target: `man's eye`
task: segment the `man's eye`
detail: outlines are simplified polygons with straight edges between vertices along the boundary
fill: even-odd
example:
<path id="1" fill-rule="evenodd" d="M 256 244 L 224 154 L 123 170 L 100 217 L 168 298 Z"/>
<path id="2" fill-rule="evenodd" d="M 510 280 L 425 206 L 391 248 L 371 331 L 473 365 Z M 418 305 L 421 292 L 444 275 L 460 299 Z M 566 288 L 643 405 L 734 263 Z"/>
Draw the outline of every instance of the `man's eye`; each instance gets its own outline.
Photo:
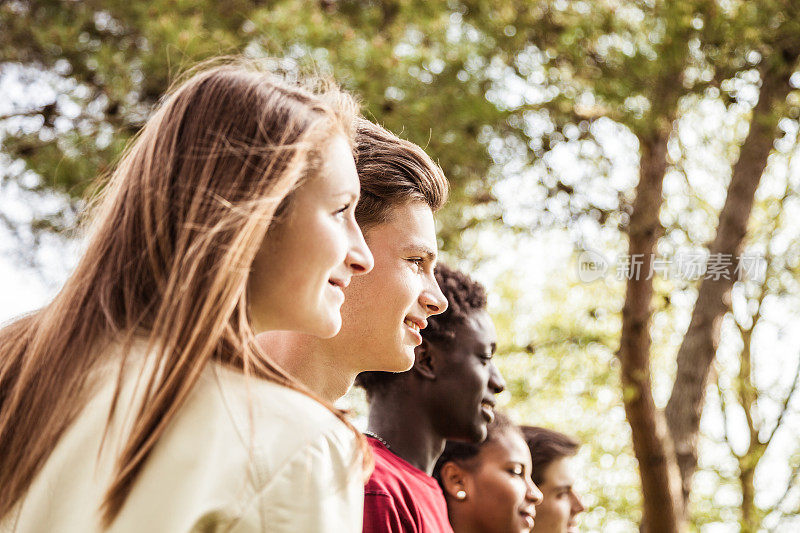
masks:
<path id="1" fill-rule="evenodd" d="M 510 471 L 513 475 L 519 476 L 523 475 L 523 468 L 518 465 L 513 467 Z"/>
<path id="2" fill-rule="evenodd" d="M 408 260 L 418 266 L 422 266 L 423 262 L 424 264 L 424 259 L 422 258 L 417 258 L 409 258 Z"/>

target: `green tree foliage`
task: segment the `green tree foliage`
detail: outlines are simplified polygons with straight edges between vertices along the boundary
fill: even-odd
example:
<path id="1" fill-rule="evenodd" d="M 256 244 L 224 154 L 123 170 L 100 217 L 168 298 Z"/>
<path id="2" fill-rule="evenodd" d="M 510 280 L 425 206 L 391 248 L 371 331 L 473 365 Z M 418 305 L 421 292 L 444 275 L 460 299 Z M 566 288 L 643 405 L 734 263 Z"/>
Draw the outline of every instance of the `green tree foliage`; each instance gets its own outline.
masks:
<path id="1" fill-rule="evenodd" d="M 496 297 L 492 308 L 501 341 L 499 367 L 507 382 L 507 392 L 501 396 L 501 406 L 510 411 L 517 422 L 548 427 L 575 436 L 584 444 L 579 455 L 578 490 L 588 510 L 579 520 L 584 531 L 632 531 L 641 517 L 641 494 L 638 488 L 636 462 L 630 446 L 630 430 L 625 421 L 625 411 L 618 392 L 619 366 L 614 354 L 618 345 L 619 314 L 624 285 L 611 279 L 611 283 L 583 284 L 576 279 L 575 272 L 552 272 L 542 298 L 534 301 L 521 294 L 516 275 L 511 271 L 501 276 L 495 287 Z M 521 347 L 509 341 L 514 339 L 527 341 Z"/>
<path id="2" fill-rule="evenodd" d="M 44 185 L 80 198 L 96 176 L 106 171 L 174 77 L 196 61 L 222 54 L 269 55 L 283 59 L 275 67 L 287 71 L 310 70 L 332 75 L 363 98 L 365 114 L 423 146 L 439 160 L 452 181 L 454 205 L 483 205 L 492 200 L 486 180 L 491 162 L 485 151 L 490 135 L 503 129 L 506 112 L 484 98 L 492 79 L 484 66 L 493 53 L 490 44 L 473 30 L 452 25 L 454 13 L 443 4 L 419 2 L 320 2 L 282 1 L 265 6 L 260 2 L 76 2 L 55 0 L 46 2 L 15 1 L 0 6 L 0 48 L 5 69 L 14 64 L 54 74 L 54 83 L 69 81 L 52 99 L 33 106 L 24 102 L 1 118 L 33 118 L 40 126 L 33 131 L 9 127 L 1 148 L 10 160 L 20 160 L 41 178 Z M 450 226 L 469 225 L 475 217 L 452 208 Z"/>
<path id="3" fill-rule="evenodd" d="M 12 79 L 26 88 L 24 97 L 0 107 L 0 187 L 10 183 L 35 192 L 57 191 L 79 204 L 94 180 L 110 168 L 175 76 L 195 62 L 224 53 L 275 57 L 275 68 L 291 73 L 309 69 L 330 75 L 362 97 L 366 115 L 426 148 L 442 165 L 454 186 L 450 205 L 440 217 L 440 234 L 451 259 L 490 272 L 494 255 L 520 255 L 531 243 L 523 232 L 543 226 L 567 227 L 559 238 L 611 254 L 626 253 L 626 235 L 668 258 L 685 246 L 703 249 L 714 237 L 728 184 L 753 124 L 768 152 L 774 135 L 797 130 L 800 92 L 783 83 L 796 66 L 800 18 L 796 0 L 680 0 L 492 0 L 333 0 L 227 1 L 14 0 L 0 3 L 0 81 Z M 504 402 L 521 422 L 546 424 L 577 435 L 591 445 L 585 453 L 594 506 L 585 523 L 598 531 L 630 530 L 642 515 L 643 499 L 636 486 L 630 429 L 620 417 L 632 389 L 619 390 L 620 369 L 615 355 L 622 345 L 624 286 L 580 284 L 564 273 L 550 275 L 545 299 L 530 303 L 519 265 L 494 269 L 486 278 L 497 295 L 492 307 L 504 340 L 501 363 L 510 383 Z M 650 394 L 659 408 L 667 402 L 677 353 L 699 288 L 696 282 L 676 282 L 657 277 L 644 293 L 652 347 L 642 355 L 654 379 L 632 395 Z M 698 525 L 728 519 L 709 490 L 700 490 L 689 509 L 690 521 Z M 784 84 L 767 110 L 753 114 L 762 82 L 774 78 Z M 733 403 L 744 378 L 720 372 L 724 398 Z M 757 203 L 749 239 L 758 243 L 768 222 Z M 718 479 L 719 486 L 732 483 L 746 493 L 736 466 Z M 57 229 L 64 219 L 57 216 L 33 222 L 40 229 Z M 778 276 L 790 276 L 797 262 L 782 264 Z M 700 470 L 717 468 L 701 457 Z M 749 513 L 760 519 L 770 506 Z"/>

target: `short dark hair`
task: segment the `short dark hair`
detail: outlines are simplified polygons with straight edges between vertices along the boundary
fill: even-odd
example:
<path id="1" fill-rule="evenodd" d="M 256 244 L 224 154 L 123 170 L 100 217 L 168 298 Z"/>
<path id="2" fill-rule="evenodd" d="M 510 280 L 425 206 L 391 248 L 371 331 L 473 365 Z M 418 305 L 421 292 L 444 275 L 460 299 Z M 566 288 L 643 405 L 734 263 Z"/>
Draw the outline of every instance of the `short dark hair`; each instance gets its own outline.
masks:
<path id="1" fill-rule="evenodd" d="M 401 138 L 386 129 L 363 118 L 357 118 L 355 125 L 355 159 L 361 187 L 361 197 L 356 207 L 355 215 L 357 221 L 363 230 L 389 220 L 392 208 L 415 201 L 424 203 L 435 213 L 446 203 L 449 191 L 449 184 L 441 168 L 417 145 Z"/>
<path id="2" fill-rule="evenodd" d="M 491 442 L 497 441 L 503 436 L 510 434 L 517 434 L 521 437 L 523 436 L 518 426 L 514 424 L 508 416 L 501 412 L 495 410 L 495 415 L 493 421 L 487 425 L 487 436 L 485 440 L 480 443 L 453 441 L 447 441 L 443 452 L 437 461 L 433 471 L 432 475 L 445 490 L 441 478 L 441 470 L 444 465 L 449 462 L 455 462 L 460 466 L 469 469 L 474 466 L 472 461 L 479 453 L 483 446 Z"/>
<path id="3" fill-rule="evenodd" d="M 535 484 L 539 485 L 543 483 L 544 472 L 551 463 L 563 457 L 570 457 L 575 455 L 580 445 L 578 441 L 571 437 L 559 432 L 541 427 L 529 426 L 521 426 L 521 430 L 532 456 L 532 478 Z"/>
<path id="4" fill-rule="evenodd" d="M 436 266 L 434 274 L 437 282 L 448 302 L 448 307 L 446 311 L 440 314 L 429 317 L 427 327 L 420 332 L 424 339 L 439 346 L 449 347 L 455 338 L 455 329 L 457 325 L 465 322 L 471 313 L 485 309 L 487 301 L 486 292 L 484 286 L 467 275 L 444 264 L 440 263 Z M 356 384 L 364 388 L 369 395 L 392 382 L 400 374 L 388 372 L 373 371 L 360 373 L 357 377 Z"/>

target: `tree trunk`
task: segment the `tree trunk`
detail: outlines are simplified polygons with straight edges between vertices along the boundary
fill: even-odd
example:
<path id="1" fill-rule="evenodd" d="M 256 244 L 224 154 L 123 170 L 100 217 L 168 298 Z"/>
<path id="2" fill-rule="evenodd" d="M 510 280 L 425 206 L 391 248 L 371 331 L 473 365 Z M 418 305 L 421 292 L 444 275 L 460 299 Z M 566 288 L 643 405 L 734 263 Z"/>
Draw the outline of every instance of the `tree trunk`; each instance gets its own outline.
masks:
<path id="1" fill-rule="evenodd" d="M 643 514 L 642 531 L 649 533 L 683 531 L 678 472 L 670 439 L 662 413 L 656 408 L 652 395 L 649 354 L 651 341 L 649 330 L 653 289 L 652 278 L 649 274 L 657 240 L 661 236 L 662 227 L 659 220 L 659 213 L 662 201 L 662 187 L 666 164 L 666 151 L 669 131 L 663 131 L 649 139 L 641 139 L 641 168 L 629 228 L 629 254 L 632 259 L 628 278 L 625 303 L 622 313 L 622 333 L 618 355 L 621 365 L 621 375 L 626 416 L 631 427 L 634 451 L 638 461 L 643 493 Z M 633 264 L 641 261 L 641 270 L 637 273 Z"/>
<path id="2" fill-rule="evenodd" d="M 797 54 L 791 58 L 784 55 L 787 63 L 782 67 L 765 68 L 762 72 L 762 85 L 758 102 L 753 110 L 749 132 L 741 148 L 739 158 L 734 167 L 725 203 L 720 214 L 716 237 L 710 247 L 710 254 L 728 254 L 729 261 L 721 260 L 717 264 L 724 273 L 717 280 L 707 276 L 701 283 L 689 327 L 680 347 L 677 358 L 677 374 L 665 413 L 675 449 L 682 482 L 683 508 L 687 509 L 693 475 L 697 466 L 699 427 L 709 373 L 719 341 L 719 328 L 727 308 L 726 301 L 734 282 L 734 272 L 737 256 L 742 250 L 755 193 L 772 148 L 779 116 L 773 109 L 784 102 L 791 89 L 788 82 Z"/>

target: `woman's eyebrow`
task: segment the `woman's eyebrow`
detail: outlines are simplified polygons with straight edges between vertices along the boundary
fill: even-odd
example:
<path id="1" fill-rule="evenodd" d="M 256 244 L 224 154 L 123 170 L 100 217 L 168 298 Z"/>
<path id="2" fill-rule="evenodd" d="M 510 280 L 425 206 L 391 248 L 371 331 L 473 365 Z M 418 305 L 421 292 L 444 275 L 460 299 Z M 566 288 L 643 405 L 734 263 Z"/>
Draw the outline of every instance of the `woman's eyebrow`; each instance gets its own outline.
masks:
<path id="1" fill-rule="evenodd" d="M 336 198 L 343 197 L 348 197 L 354 200 L 359 198 L 359 193 L 355 191 L 351 190 L 345 190 L 347 191 L 343 191 L 336 193 L 332 194 L 332 196 Z"/>

